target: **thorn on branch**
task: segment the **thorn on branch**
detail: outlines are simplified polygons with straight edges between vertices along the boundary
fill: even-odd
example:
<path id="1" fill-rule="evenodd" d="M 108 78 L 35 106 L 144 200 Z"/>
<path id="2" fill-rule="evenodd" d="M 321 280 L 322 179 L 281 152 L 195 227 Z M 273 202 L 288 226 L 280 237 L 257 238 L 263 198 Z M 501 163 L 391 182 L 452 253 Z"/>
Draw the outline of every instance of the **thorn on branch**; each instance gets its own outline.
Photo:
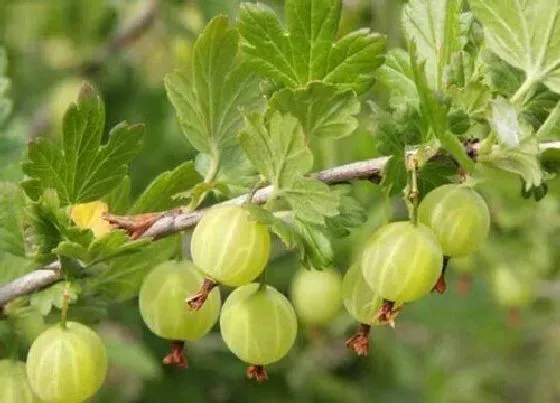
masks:
<path id="1" fill-rule="evenodd" d="M 372 326 L 365 324 L 360 324 L 359 330 L 345 342 L 348 349 L 353 352 L 360 356 L 364 356 L 368 354 L 369 350 L 369 334 Z"/>
<path id="2" fill-rule="evenodd" d="M 171 344 L 171 353 L 165 356 L 162 362 L 167 365 L 174 365 L 178 368 L 183 369 L 188 367 L 188 363 L 184 355 L 184 341 L 173 341 Z"/>
<path id="3" fill-rule="evenodd" d="M 254 379 L 258 382 L 263 382 L 268 380 L 268 375 L 263 365 L 252 365 L 247 368 L 246 375 L 247 379 Z"/>
<path id="4" fill-rule="evenodd" d="M 194 311 L 198 311 L 204 304 L 213 288 L 217 286 L 217 282 L 216 284 L 212 279 L 205 278 L 198 292 L 194 296 L 189 297 L 185 300 L 186 304 L 190 307 L 190 309 Z"/>

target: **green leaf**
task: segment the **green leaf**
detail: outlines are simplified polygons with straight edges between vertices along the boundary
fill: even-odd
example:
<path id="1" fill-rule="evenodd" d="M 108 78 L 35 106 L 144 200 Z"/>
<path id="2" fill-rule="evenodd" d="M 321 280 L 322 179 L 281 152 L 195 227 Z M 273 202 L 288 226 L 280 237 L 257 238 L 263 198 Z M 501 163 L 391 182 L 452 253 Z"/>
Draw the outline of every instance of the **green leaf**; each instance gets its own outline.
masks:
<path id="1" fill-rule="evenodd" d="M 70 204 L 97 200 L 115 188 L 126 176 L 128 164 L 139 150 L 143 130 L 143 126 L 130 126 L 125 123 L 121 123 L 111 130 L 107 144 L 100 146 L 105 123 L 105 112 L 103 103 L 94 88 L 85 83 L 82 87 L 76 104 L 72 104 L 67 111 L 64 118 L 62 143 L 61 147 L 48 139 L 33 140 L 28 146 L 28 159 L 23 166 L 23 172 L 32 179 L 24 184 L 24 188 L 30 197 L 34 199 L 45 189 L 52 188 L 57 192 L 62 204 Z"/>
<path id="2" fill-rule="evenodd" d="M 98 293 L 110 299 L 115 302 L 123 301 L 133 297 L 137 294 L 145 275 L 158 264 L 172 257 L 176 250 L 177 241 L 175 237 L 170 237 L 144 247 L 137 252 L 111 260 L 109 264 L 104 267 L 101 265 L 93 278 L 87 280 L 84 287 L 87 291 L 94 293 Z"/>
<path id="3" fill-rule="evenodd" d="M 560 139 L 560 100 L 554 108 L 550 113 L 542 126 L 537 130 L 536 137 L 540 139 Z"/>
<path id="4" fill-rule="evenodd" d="M 293 210 L 297 219 L 308 222 L 318 224 L 325 224 L 324 217 L 334 217 L 339 213 L 340 195 L 329 188 L 329 186 L 315 179 L 304 177 L 298 177 L 289 188 L 281 188 L 278 193 L 289 203 Z"/>
<path id="5" fill-rule="evenodd" d="M 221 150 L 236 145 L 236 134 L 243 124 L 243 115 L 241 109 L 251 110 L 260 108 L 264 101 L 259 91 L 257 77 L 244 65 L 239 64 L 237 58 L 239 40 L 237 31 L 230 27 L 226 16 L 216 16 L 206 27 L 200 35 L 194 45 L 192 64 L 189 71 L 178 71 L 167 75 L 165 79 L 167 94 L 177 113 L 184 135 L 197 150 L 210 155 L 212 159 L 213 168 L 209 174 L 211 180 L 216 173 L 221 160 Z"/>
<path id="6" fill-rule="evenodd" d="M 379 81 L 383 84 L 390 93 L 389 101 L 391 108 L 396 108 L 407 103 L 417 108 L 419 102 L 418 93 L 414 79 L 413 72 L 411 67 L 409 55 L 403 49 L 393 49 L 388 52 L 385 63 L 378 69 L 376 76 Z"/>
<path id="7" fill-rule="evenodd" d="M 140 239 L 131 241 L 125 231 L 119 231 L 115 230 L 100 238 L 96 239 L 88 246 L 83 246 L 76 242 L 68 241 L 62 241 L 52 252 L 59 256 L 63 256 L 79 260 L 85 267 L 104 261 L 136 252 L 150 243 L 150 239 Z"/>
<path id="8" fill-rule="evenodd" d="M 181 201 L 172 198 L 177 193 L 183 192 L 191 188 L 202 179 L 195 169 L 193 162 L 185 162 L 177 167 L 172 171 L 166 171 L 156 177 L 134 203 L 129 212 L 131 214 L 136 214 L 145 212 L 164 211 L 181 205 Z"/>
<path id="9" fill-rule="evenodd" d="M 326 223 L 329 233 L 336 237 L 341 238 L 349 235 L 351 229 L 356 228 L 366 221 L 366 214 L 363 207 L 355 198 L 351 196 L 349 188 L 340 187 L 334 190 L 339 194 L 340 203 L 339 208 L 339 213 L 335 216 L 326 218 Z"/>
<path id="10" fill-rule="evenodd" d="M 24 234 L 24 215 L 25 197 L 19 188 L 14 184 L 4 182 L 0 182 L 0 257 L 7 253 L 11 254 L 15 256 L 25 257 Z"/>
<path id="11" fill-rule="evenodd" d="M 480 156 L 478 161 L 490 165 L 509 172 L 520 175 L 523 179 L 525 183 L 525 191 L 529 191 L 532 187 L 536 187 L 540 185 L 542 181 L 542 173 L 538 160 L 534 152 L 525 152 L 520 149 L 502 149 L 497 151 L 493 151 L 489 156 Z"/>
<path id="12" fill-rule="evenodd" d="M 466 155 L 464 148 L 461 143 L 448 129 L 448 122 L 447 118 L 448 108 L 447 101 L 440 96 L 433 90 L 429 88 L 426 81 L 425 68 L 425 63 L 417 63 L 416 47 L 413 42 L 410 47 L 410 55 L 413 74 L 419 95 L 420 103 L 420 112 L 423 123 L 423 141 L 428 142 L 435 136 L 439 140 L 441 144 L 455 159 L 459 164 L 469 172 L 473 172 L 474 164 L 470 158 Z"/>
<path id="13" fill-rule="evenodd" d="M 460 35 L 461 29 L 460 18 L 462 1 L 456 0 L 411 0 L 403 9 L 402 23 L 408 42 L 414 41 L 417 45 L 419 58 L 426 63 L 427 82 L 430 88 L 437 90 L 443 89 L 445 68 L 450 63 L 452 54 L 461 49 Z"/>
<path id="14" fill-rule="evenodd" d="M 310 81 L 321 80 L 338 85 L 341 88 L 364 92 L 372 85 L 376 68 L 382 64 L 385 50 L 385 37 L 364 29 L 347 34 L 337 42 L 334 41 L 340 20 L 341 0 L 287 0 L 285 3 L 286 31 L 282 26 L 273 10 L 262 4 L 242 3 L 239 19 L 239 29 L 244 38 L 243 50 L 251 67 L 265 77 L 288 88 L 305 87 Z"/>
<path id="15" fill-rule="evenodd" d="M 239 142 L 253 165 L 270 182 L 278 189 L 285 189 L 291 187 L 298 175 L 302 175 L 309 172 L 313 165 L 313 156 L 306 143 L 302 127 L 298 120 L 289 114 L 284 115 L 279 112 L 274 112 L 266 122 L 262 114 L 252 113 L 245 116 L 245 128 L 239 135 Z"/>
<path id="16" fill-rule="evenodd" d="M 260 223 L 268 226 L 279 238 L 287 249 L 293 249 L 299 247 L 303 247 L 301 240 L 298 235 L 290 224 L 262 207 L 254 204 L 243 206 L 249 211 L 251 218 Z"/>
<path id="17" fill-rule="evenodd" d="M 484 27 L 486 46 L 508 63 L 526 73 L 526 84 L 529 86 L 537 82 L 542 82 L 555 92 L 560 93 L 560 0 L 495 0 L 490 2 L 485 0 L 470 0 L 471 10 L 482 23 Z"/>
<path id="18" fill-rule="evenodd" d="M 227 185 L 229 197 L 234 197 L 247 192 L 257 182 L 258 178 L 257 172 L 248 159 L 241 147 L 236 145 L 222 150 L 221 155 L 221 162 L 216 175 L 215 182 Z M 205 177 L 208 177 L 211 167 L 211 157 L 207 154 L 200 154 L 196 155 L 195 162 L 196 170 Z"/>
<path id="19" fill-rule="evenodd" d="M 429 161 L 421 167 L 418 173 L 418 188 L 420 201 L 430 191 L 444 184 L 452 183 L 455 175 L 457 174 L 457 167 L 454 162 L 447 159 L 442 161 Z"/>
<path id="20" fill-rule="evenodd" d="M 340 91 L 337 87 L 319 82 L 312 82 L 306 88 L 294 89 L 286 88 L 275 93 L 269 102 L 269 111 L 277 110 L 284 114 L 288 113 L 298 118 L 307 136 L 338 138 L 352 134 L 359 124 L 357 117 L 360 111 L 360 103 L 355 93 L 349 90 Z"/>
<path id="21" fill-rule="evenodd" d="M 129 176 L 127 174 L 121 182 L 115 189 L 103 197 L 103 201 L 107 203 L 109 211 L 114 214 L 126 214 L 130 207 L 130 198 L 131 184 Z"/>
<path id="22" fill-rule="evenodd" d="M 319 225 L 301 221 L 296 219 L 294 222 L 294 228 L 301 238 L 303 244 L 304 254 L 301 258 L 304 265 L 309 268 L 321 268 L 328 267 L 332 262 L 334 258 L 334 254 L 329 236 L 328 235 L 326 227 Z"/>
<path id="23" fill-rule="evenodd" d="M 53 306 L 61 309 L 63 304 L 64 294 L 67 283 L 61 282 L 53 285 L 45 289 L 32 294 L 30 301 L 32 306 L 36 308 L 43 316 L 49 315 L 53 307 Z M 71 283 L 68 289 L 69 293 L 69 297 L 68 301 L 71 305 L 77 302 L 79 294 L 81 293 L 81 287 L 75 283 Z"/>
<path id="24" fill-rule="evenodd" d="M 60 205 L 60 201 L 57 194 L 54 190 L 50 189 L 45 191 L 38 201 L 31 203 L 28 209 L 28 215 L 30 223 L 33 229 L 34 241 L 38 248 L 36 258 L 39 262 L 46 263 L 50 260 L 54 260 L 55 256 L 52 252 L 62 240 L 68 240 L 79 244 L 85 247 L 91 243 L 93 239 L 93 233 L 89 230 L 83 230 L 76 227 L 70 219 L 65 211 Z"/>

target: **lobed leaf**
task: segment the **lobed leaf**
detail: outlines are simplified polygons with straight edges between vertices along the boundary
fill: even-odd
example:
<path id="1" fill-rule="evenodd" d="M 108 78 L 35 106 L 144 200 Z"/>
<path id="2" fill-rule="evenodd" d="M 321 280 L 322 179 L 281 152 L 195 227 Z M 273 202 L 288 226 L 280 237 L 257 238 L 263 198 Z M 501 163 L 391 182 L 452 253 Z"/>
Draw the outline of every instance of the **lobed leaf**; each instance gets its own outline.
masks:
<path id="1" fill-rule="evenodd" d="M 222 150 L 236 145 L 236 134 L 243 124 L 242 109 L 249 110 L 260 108 L 263 102 L 258 86 L 258 79 L 246 65 L 238 62 L 237 57 L 239 40 L 237 31 L 230 26 L 226 15 L 213 18 L 200 35 L 194 45 L 192 64 L 189 70 L 182 70 L 169 74 L 164 78 L 168 97 L 176 111 L 185 137 L 197 150 L 211 156 L 213 168 L 208 175 L 214 177 L 221 162 Z"/>
<path id="2" fill-rule="evenodd" d="M 265 77 L 285 87 L 292 88 L 304 87 L 312 81 L 319 80 L 334 84 L 343 89 L 351 89 L 360 93 L 369 89 L 375 78 L 374 72 L 383 62 L 385 47 L 385 37 L 365 29 L 353 32 L 334 42 L 340 19 L 342 0 L 286 0 L 285 5 L 286 27 L 284 29 L 273 10 L 262 4 L 242 3 L 239 19 L 239 28 L 244 40 L 242 47 L 251 67 Z"/>
<path id="3" fill-rule="evenodd" d="M 23 165 L 23 171 L 29 178 L 22 185 L 31 199 L 37 200 L 44 190 L 51 188 L 56 191 L 63 205 L 98 200 L 116 187 L 126 177 L 128 164 L 139 150 L 143 130 L 143 126 L 130 126 L 125 123 L 121 123 L 111 130 L 107 144 L 100 145 L 105 123 L 105 112 L 103 103 L 94 88 L 85 82 L 81 89 L 77 102 L 69 107 L 64 117 L 62 143 L 61 147 L 48 139 L 37 139 L 29 143 L 27 160 Z"/>
<path id="4" fill-rule="evenodd" d="M 196 185 L 202 179 L 195 169 L 193 162 L 185 162 L 171 171 L 167 171 L 162 173 L 153 180 L 142 194 L 138 197 L 129 211 L 129 214 L 136 214 L 145 212 L 164 211 L 181 205 L 181 201 L 173 198 L 175 194 L 186 191 Z"/>
<path id="5" fill-rule="evenodd" d="M 446 66 L 450 63 L 453 54 L 461 49 L 461 24 L 460 20 L 462 0 L 433 0 L 429 1 L 419 0 L 411 0 L 403 9 L 402 22 L 407 41 L 416 43 L 419 57 L 426 65 L 427 82 L 430 88 L 437 90 L 443 89 Z"/>
<path id="6" fill-rule="evenodd" d="M 525 72 L 528 85 L 538 82 L 542 82 L 553 91 L 560 93 L 560 0 L 496 0 L 491 2 L 483 0 L 470 0 L 471 11 L 483 24 L 486 43 L 487 47 L 512 66 Z"/>
<path id="7" fill-rule="evenodd" d="M 337 87 L 320 82 L 312 82 L 307 87 L 298 89 L 287 88 L 276 92 L 269 101 L 269 111 L 277 110 L 284 114 L 289 113 L 300 121 L 306 136 L 311 136 L 335 138 L 345 137 L 353 133 L 359 125 L 357 117 L 360 111 L 360 103 L 355 93 L 350 90 L 340 91 Z"/>

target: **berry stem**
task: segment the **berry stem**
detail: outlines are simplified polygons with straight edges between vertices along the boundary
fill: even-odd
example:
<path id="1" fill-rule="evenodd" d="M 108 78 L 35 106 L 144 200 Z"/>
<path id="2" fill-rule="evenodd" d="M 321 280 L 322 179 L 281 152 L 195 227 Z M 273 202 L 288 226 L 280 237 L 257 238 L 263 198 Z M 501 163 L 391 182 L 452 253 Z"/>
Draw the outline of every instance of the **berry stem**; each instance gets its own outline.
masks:
<path id="1" fill-rule="evenodd" d="M 218 285 L 212 280 L 208 278 L 205 278 L 202 283 L 201 287 L 197 293 L 191 297 L 187 297 L 185 301 L 192 310 L 197 311 L 201 308 L 208 297 L 213 288 Z"/>
<path id="2" fill-rule="evenodd" d="M 67 281 L 64 288 L 63 293 L 62 299 L 61 318 L 61 327 L 64 329 L 68 328 L 67 327 L 67 321 L 69 304 L 70 294 L 70 282 Z"/>
<path id="3" fill-rule="evenodd" d="M 416 159 L 412 154 L 407 157 L 407 170 L 410 174 L 408 181 L 407 192 L 406 197 L 408 202 L 409 208 L 409 217 L 411 222 L 416 226 L 418 222 L 417 217 L 417 210 L 419 201 L 418 198 L 418 184 L 417 179 L 418 163 Z"/>
<path id="4" fill-rule="evenodd" d="M 248 379 L 254 379 L 258 382 L 263 382 L 268 380 L 268 375 L 263 365 L 252 365 L 250 366 L 249 366 L 246 372 L 246 375 Z"/>
<path id="5" fill-rule="evenodd" d="M 167 365 L 174 365 L 181 369 L 188 367 L 188 363 L 184 355 L 185 346 L 184 348 L 185 342 L 176 340 L 171 342 L 171 353 L 165 356 L 162 362 Z"/>
<path id="6" fill-rule="evenodd" d="M 358 331 L 346 341 L 346 345 L 349 350 L 359 355 L 367 355 L 369 351 L 369 334 L 371 329 L 371 325 L 361 323 Z"/>
<path id="7" fill-rule="evenodd" d="M 445 275 L 446 271 L 450 258 L 449 256 L 444 256 L 443 261 L 441 272 L 441 273 L 437 281 L 432 290 L 432 292 L 436 292 L 440 294 L 446 293 L 445 292 L 447 288 L 447 287 L 445 279 Z"/>

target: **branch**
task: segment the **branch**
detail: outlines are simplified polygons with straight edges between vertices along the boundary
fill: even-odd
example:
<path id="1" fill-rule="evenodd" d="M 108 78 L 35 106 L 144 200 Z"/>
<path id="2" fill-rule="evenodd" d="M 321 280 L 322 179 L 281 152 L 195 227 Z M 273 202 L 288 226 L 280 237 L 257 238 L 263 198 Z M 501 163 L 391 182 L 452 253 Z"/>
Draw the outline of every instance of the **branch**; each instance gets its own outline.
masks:
<path id="1" fill-rule="evenodd" d="M 377 182 L 381 179 L 382 170 L 387 163 L 390 157 L 385 156 L 352 163 L 335 167 L 321 171 L 311 176 L 327 184 L 336 184 L 347 183 L 354 180 L 369 180 Z M 60 262 L 56 261 L 48 265 L 32 272 L 0 287 L 0 307 L 18 297 L 36 291 L 61 279 Z M 193 212 L 185 213 L 175 210 L 158 214 L 156 219 L 153 223 L 139 238 L 159 239 L 192 228 L 200 221 L 207 209 L 202 209 Z M 269 185 L 255 192 L 252 201 L 258 204 L 266 202 L 272 193 L 272 186 Z M 543 151 L 550 149 L 560 149 L 560 142 L 542 143 L 539 148 Z M 243 204 L 246 200 L 246 194 L 220 204 Z M 479 145 L 474 143 L 471 147 L 476 151 Z"/>
<path id="2" fill-rule="evenodd" d="M 7 303 L 16 298 L 36 291 L 42 288 L 50 285 L 56 282 L 61 278 L 60 263 L 59 261 L 55 261 L 39 269 L 33 271 L 4 285 L 0 286 L 0 309 Z"/>

